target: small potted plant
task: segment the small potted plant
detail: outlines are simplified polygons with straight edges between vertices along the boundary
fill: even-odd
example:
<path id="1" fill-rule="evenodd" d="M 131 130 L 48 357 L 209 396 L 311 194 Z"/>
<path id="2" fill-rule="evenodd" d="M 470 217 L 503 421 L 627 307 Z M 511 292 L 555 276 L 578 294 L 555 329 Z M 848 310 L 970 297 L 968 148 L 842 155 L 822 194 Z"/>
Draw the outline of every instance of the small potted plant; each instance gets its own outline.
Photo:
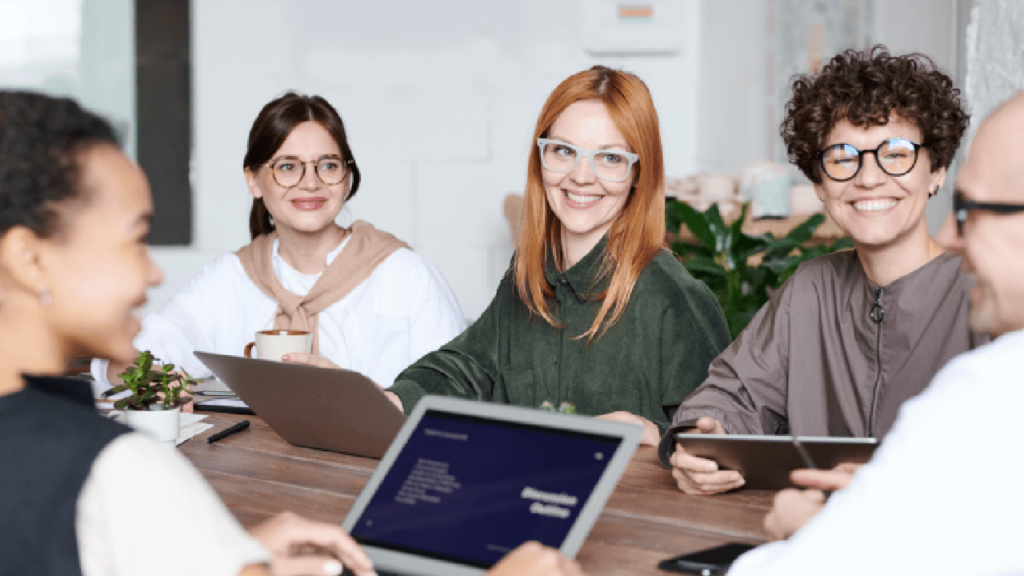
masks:
<path id="1" fill-rule="evenodd" d="M 158 360 L 148 351 L 143 351 L 132 366 L 118 376 L 124 383 L 110 389 L 111 395 L 131 390 L 131 396 L 115 401 L 114 408 L 124 410 L 125 423 L 138 431 L 148 434 L 157 441 L 174 446 L 179 434 L 180 408 L 191 401 L 189 386 L 195 385 L 196 381 L 183 371 L 175 371 L 174 364 L 165 364 L 154 368 L 154 362 Z"/>

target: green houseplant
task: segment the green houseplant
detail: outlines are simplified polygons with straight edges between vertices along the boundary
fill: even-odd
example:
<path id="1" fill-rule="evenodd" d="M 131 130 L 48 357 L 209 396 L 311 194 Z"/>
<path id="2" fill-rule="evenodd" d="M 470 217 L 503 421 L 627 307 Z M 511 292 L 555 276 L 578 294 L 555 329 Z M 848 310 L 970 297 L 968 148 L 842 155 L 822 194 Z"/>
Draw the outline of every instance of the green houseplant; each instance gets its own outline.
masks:
<path id="1" fill-rule="evenodd" d="M 197 383 L 183 371 L 174 371 L 175 366 L 171 364 L 164 364 L 156 369 L 152 368 L 157 359 L 148 351 L 142 351 L 132 366 L 118 376 L 124 384 L 113 387 L 108 393 L 115 394 L 130 390 L 131 396 L 116 401 L 114 405 L 115 409 L 141 410 L 153 410 L 155 406 L 160 405 L 156 409 L 170 409 L 183 406 L 192 400 L 188 395 L 183 399 L 181 395 L 190 392 L 189 387 Z"/>
<path id="2" fill-rule="evenodd" d="M 113 387 L 111 393 L 131 392 L 130 396 L 116 401 L 114 405 L 115 409 L 124 409 L 124 422 L 133 428 L 152 437 L 155 441 L 173 446 L 180 434 L 180 408 L 192 400 L 187 394 L 196 381 L 183 372 L 175 371 L 173 364 L 165 364 L 154 369 L 154 362 L 158 361 L 148 350 L 140 353 L 134 364 L 118 376 L 124 384 Z"/>
<path id="3" fill-rule="evenodd" d="M 802 262 L 821 255 L 852 247 L 850 238 L 842 238 L 831 244 L 807 245 L 813 233 L 825 221 L 823 214 L 815 214 L 791 230 L 785 237 L 777 238 L 771 233 L 754 236 L 743 233 L 742 229 L 750 203 L 744 204 L 738 218 L 730 224 L 726 224 L 716 204 L 702 213 L 683 202 L 671 200 L 666 203 L 666 224 L 669 231 L 679 231 L 684 224 L 696 239 L 696 244 L 674 241 L 670 248 L 694 277 L 705 282 L 716 296 L 724 311 L 733 339 L 744 329 L 759 309 L 768 301 L 772 292 L 783 284 Z M 760 256 L 760 262 L 751 263 L 754 256 Z"/>

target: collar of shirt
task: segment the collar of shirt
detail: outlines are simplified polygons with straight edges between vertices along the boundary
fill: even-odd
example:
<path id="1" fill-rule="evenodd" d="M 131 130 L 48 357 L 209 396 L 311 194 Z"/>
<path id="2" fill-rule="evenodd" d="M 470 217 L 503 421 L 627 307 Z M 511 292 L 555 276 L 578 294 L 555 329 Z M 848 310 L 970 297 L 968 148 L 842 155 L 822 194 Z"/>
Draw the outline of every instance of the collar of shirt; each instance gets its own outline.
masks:
<path id="1" fill-rule="evenodd" d="M 606 251 L 607 235 L 605 235 L 586 256 L 565 272 L 559 272 L 554 264 L 554 258 L 549 254 L 545 264 L 545 277 L 548 283 L 557 289 L 560 285 L 568 288 L 581 303 L 604 291 L 610 282 L 610 274 L 600 275 Z"/>

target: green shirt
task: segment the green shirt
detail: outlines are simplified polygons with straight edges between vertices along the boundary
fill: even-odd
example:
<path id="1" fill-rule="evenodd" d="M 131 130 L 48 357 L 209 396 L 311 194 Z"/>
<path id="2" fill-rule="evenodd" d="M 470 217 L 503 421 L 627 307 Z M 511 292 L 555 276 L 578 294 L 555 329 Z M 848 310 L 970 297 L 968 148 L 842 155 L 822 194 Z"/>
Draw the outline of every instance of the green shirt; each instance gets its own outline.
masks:
<path id="1" fill-rule="evenodd" d="M 553 327 L 531 311 L 514 292 L 514 275 L 506 273 L 490 306 L 466 331 L 436 351 L 428 354 L 400 373 L 390 390 L 399 396 L 407 413 L 428 393 L 537 408 L 546 400 L 558 407 L 564 400 L 575 405 L 577 414 L 596 415 L 623 410 L 649 419 L 664 433 L 677 406 L 707 377 L 709 364 L 731 341 L 723 312 L 709 288 L 693 278 L 669 252 L 662 249 L 640 273 L 626 309 L 617 323 L 591 342 L 577 337 L 589 329 L 602 303 L 586 297 L 603 289 L 595 285 L 606 243 L 603 239 L 588 255 L 563 274 L 549 266 L 545 276 L 556 292 L 552 309 L 562 328 Z"/>

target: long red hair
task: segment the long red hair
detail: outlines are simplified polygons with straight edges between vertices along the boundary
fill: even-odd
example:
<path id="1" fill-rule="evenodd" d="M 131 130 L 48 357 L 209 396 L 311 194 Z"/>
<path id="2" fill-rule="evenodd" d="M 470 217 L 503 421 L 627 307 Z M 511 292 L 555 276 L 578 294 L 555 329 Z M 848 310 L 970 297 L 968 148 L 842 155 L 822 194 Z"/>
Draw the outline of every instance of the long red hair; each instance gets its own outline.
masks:
<path id="1" fill-rule="evenodd" d="M 602 300 L 602 305 L 589 330 L 580 336 L 592 340 L 618 321 L 625 309 L 640 273 L 663 246 L 665 235 L 664 170 L 658 117 L 647 86 L 635 75 L 601 66 L 596 66 L 564 80 L 548 98 L 539 117 L 533 137 L 521 226 L 520 240 L 514 263 L 516 293 L 531 310 L 553 326 L 559 327 L 547 300 L 554 297 L 554 288 L 548 284 L 544 274 L 545 261 L 550 255 L 559 269 L 564 269 L 561 241 L 561 224 L 547 202 L 542 176 L 542 166 L 536 140 L 545 136 L 552 124 L 571 104 L 583 100 L 597 100 L 603 103 L 616 126 L 639 159 L 634 166 L 634 185 L 622 210 L 609 229 L 607 245 L 596 284 L 611 276 L 607 289 L 593 297 Z"/>

